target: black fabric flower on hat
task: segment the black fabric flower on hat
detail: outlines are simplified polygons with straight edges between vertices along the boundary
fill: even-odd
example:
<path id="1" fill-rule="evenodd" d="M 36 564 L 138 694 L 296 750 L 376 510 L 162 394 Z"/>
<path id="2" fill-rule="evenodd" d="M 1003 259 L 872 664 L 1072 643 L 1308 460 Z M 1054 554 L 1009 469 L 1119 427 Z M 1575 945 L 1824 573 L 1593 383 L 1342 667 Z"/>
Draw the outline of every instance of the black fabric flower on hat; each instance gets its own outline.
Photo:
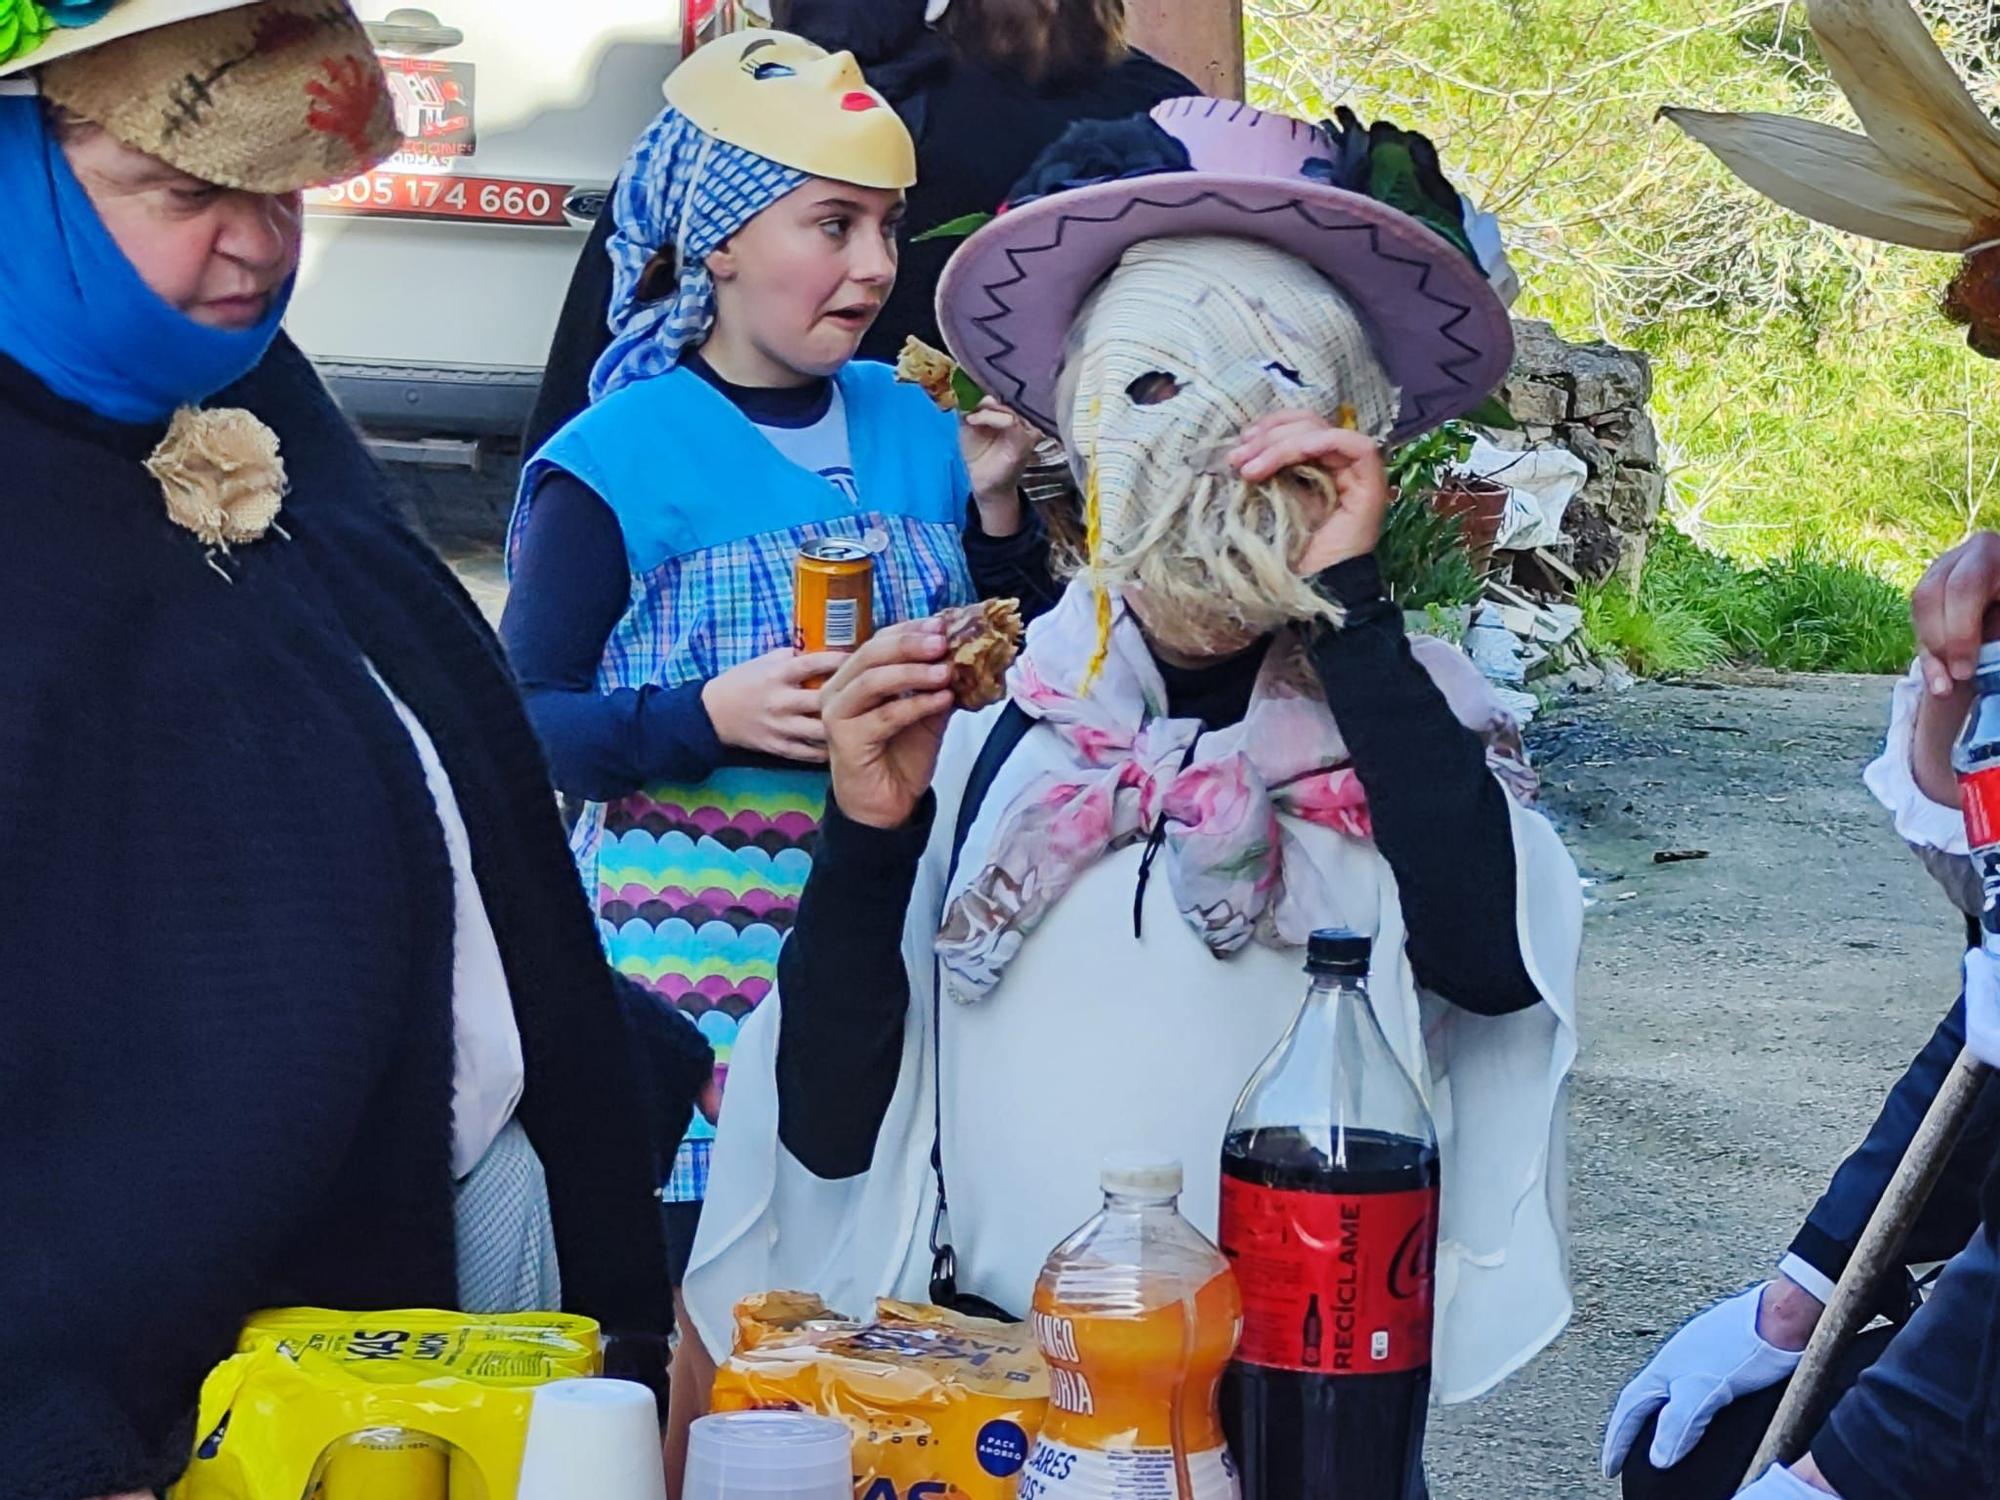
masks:
<path id="1" fill-rule="evenodd" d="M 1478 262 L 1466 228 L 1462 198 L 1445 176 L 1434 144 L 1425 136 L 1381 120 L 1365 127 L 1351 109 L 1341 106 L 1334 117 L 1318 126 L 1330 154 L 1307 161 L 1303 174 L 1313 180 L 1374 199 L 1416 219 Z"/>
<path id="2" fill-rule="evenodd" d="M 1121 179 L 1193 170 L 1187 147 L 1146 114 L 1118 120 L 1075 122 L 1041 155 L 1009 193 L 1007 204 L 1010 208 L 1059 192 Z"/>

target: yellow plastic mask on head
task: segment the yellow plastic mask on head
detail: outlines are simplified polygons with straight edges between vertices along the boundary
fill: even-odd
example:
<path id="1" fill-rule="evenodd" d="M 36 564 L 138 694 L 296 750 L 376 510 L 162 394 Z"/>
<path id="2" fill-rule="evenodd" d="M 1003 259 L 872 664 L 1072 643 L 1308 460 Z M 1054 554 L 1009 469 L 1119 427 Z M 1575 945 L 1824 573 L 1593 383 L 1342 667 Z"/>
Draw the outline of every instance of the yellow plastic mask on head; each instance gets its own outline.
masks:
<path id="1" fill-rule="evenodd" d="M 915 147 L 905 125 L 880 94 L 870 88 L 851 52 L 831 54 L 806 39 L 784 32 L 752 30 L 729 34 L 699 49 L 670 75 L 663 91 L 668 102 L 709 135 L 815 177 L 879 189 L 906 189 L 916 181 Z"/>

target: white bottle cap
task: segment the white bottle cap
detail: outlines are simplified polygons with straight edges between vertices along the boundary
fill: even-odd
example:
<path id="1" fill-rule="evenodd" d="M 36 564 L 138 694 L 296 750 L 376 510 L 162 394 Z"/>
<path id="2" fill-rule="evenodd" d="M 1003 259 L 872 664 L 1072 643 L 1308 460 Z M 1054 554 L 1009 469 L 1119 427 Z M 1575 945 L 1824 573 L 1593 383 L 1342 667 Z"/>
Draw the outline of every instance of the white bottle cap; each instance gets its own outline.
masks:
<path id="1" fill-rule="evenodd" d="M 1104 1192 L 1120 1195 L 1163 1199 L 1178 1196 L 1185 1185 L 1182 1163 L 1174 1158 L 1142 1153 L 1116 1153 L 1105 1158 L 1101 1171 L 1101 1185 Z"/>

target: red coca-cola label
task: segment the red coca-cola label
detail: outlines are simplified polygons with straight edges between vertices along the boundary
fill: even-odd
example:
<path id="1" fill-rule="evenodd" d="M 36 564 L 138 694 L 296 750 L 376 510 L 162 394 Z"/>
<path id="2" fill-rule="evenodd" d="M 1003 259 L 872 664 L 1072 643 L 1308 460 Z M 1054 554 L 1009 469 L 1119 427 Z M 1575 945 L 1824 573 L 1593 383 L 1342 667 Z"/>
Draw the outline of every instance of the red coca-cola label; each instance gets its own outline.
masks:
<path id="1" fill-rule="evenodd" d="M 2000 843 L 2000 763 L 1960 776 L 1959 781 L 1964 819 L 1970 846 L 1976 850 Z"/>
<path id="2" fill-rule="evenodd" d="M 1265 1368 L 1336 1376 L 1403 1373 L 1429 1365 L 1431 1353 L 1438 1205 L 1437 1188 L 1351 1195 L 1265 1188 L 1225 1176 L 1222 1182 L 1219 1240 L 1236 1273 L 1246 1312 L 1238 1359 Z"/>

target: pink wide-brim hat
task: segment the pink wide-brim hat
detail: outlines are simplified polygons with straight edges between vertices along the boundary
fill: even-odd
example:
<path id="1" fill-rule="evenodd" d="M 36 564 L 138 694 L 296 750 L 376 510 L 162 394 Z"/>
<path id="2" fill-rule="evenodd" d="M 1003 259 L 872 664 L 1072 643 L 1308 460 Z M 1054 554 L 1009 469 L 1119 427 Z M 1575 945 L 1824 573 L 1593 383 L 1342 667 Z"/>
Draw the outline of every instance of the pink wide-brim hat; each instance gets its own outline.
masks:
<path id="1" fill-rule="evenodd" d="M 1390 442 L 1404 441 L 1475 408 L 1498 387 L 1512 363 L 1514 334 L 1506 308 L 1471 257 L 1410 216 L 1367 197 L 1304 176 L 1307 162 L 1330 154 L 1322 134 L 1305 122 L 1224 100 L 1186 97 L 1153 109 L 1152 119 L 1185 146 L 1193 169 L 1122 178 L 1050 194 L 1004 213 L 969 238 L 947 265 L 937 293 L 940 324 L 954 358 L 982 388 L 1052 434 L 1058 432 L 1054 396 L 1067 336 L 1086 298 L 1132 245 L 1156 238 L 1219 235 L 1258 240 L 1296 256 L 1318 270 L 1347 298 L 1371 333 L 1375 353 L 1403 400 Z"/>

